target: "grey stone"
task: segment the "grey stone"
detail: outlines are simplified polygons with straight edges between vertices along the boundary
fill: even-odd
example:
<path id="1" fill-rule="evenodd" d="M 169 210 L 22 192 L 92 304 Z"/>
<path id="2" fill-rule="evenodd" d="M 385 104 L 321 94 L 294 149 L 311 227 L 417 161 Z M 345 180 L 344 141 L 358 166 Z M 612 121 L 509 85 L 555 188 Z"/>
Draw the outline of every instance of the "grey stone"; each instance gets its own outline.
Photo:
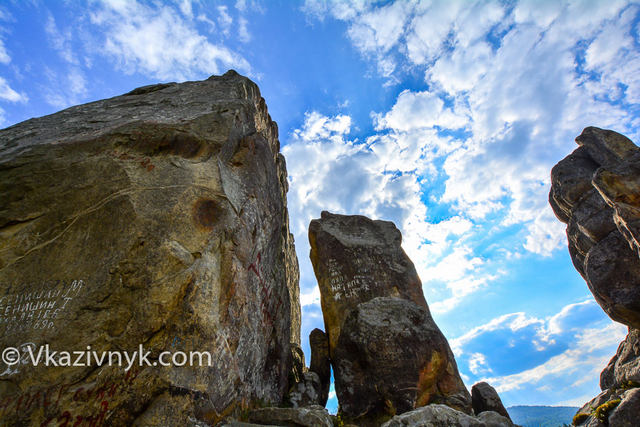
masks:
<path id="1" fill-rule="evenodd" d="M 0 365 L 2 377 L 0 419 L 12 425 L 37 425 L 65 414 L 114 426 L 214 424 L 229 414 L 266 402 L 281 403 L 287 392 L 291 362 L 290 343 L 299 344 L 300 313 L 297 264 L 286 208 L 286 166 L 279 150 L 278 131 L 255 84 L 233 71 L 204 81 L 148 86 L 118 97 L 73 107 L 52 115 L 33 119 L 0 131 L 0 303 L 3 315 L 0 324 L 0 347 L 49 344 L 55 350 L 134 351 L 143 343 L 152 361 L 157 361 L 161 351 L 211 351 L 212 366 L 147 366 L 124 373 L 122 367 L 97 366 L 56 368 Z M 51 404 L 44 405 L 44 394 L 60 396 Z M 27 301 L 33 315 L 33 320 L 25 315 Z"/>
<path id="2" fill-rule="evenodd" d="M 640 259 L 630 247 L 620 232 L 616 230 L 600 241 L 590 250 L 584 261 L 587 283 L 597 302 L 612 319 L 619 322 L 635 328 L 640 328 Z"/>
<path id="3" fill-rule="evenodd" d="M 599 166 L 589 155 L 585 147 L 580 147 L 552 168 L 551 174 L 552 186 L 549 197 L 550 203 L 557 217 L 563 222 L 567 223 L 571 216 L 571 211 L 574 204 L 588 192 L 592 189 L 591 180 L 592 176 Z"/>
<path id="4" fill-rule="evenodd" d="M 640 150 L 628 138 L 613 131 L 588 126 L 576 140 L 581 146 L 554 167 L 551 174 L 552 184 L 549 198 L 551 205 L 559 219 L 568 224 L 567 233 L 570 254 L 575 267 L 585 279 L 596 300 L 612 319 L 635 328 L 640 328 L 640 243 Z"/>
<path id="5" fill-rule="evenodd" d="M 327 335 L 321 330 L 316 328 L 317 329 L 312 330 L 309 336 L 309 340 L 311 351 L 310 371 L 315 372 L 320 380 L 319 403 L 321 406 L 325 406 L 327 401 L 330 388 L 331 378 L 331 368 L 329 354 L 329 344 Z"/>
<path id="6" fill-rule="evenodd" d="M 253 410 L 249 414 L 249 421 L 254 423 L 263 424 L 272 424 L 287 427 L 333 427 L 333 423 L 329 414 L 322 406 L 315 406 L 296 408 L 278 408 L 272 407 Z"/>
<path id="7" fill-rule="evenodd" d="M 471 393 L 472 397 L 472 402 L 474 413 L 477 415 L 487 411 L 492 411 L 511 420 L 511 419 L 498 394 L 494 388 L 485 382 L 480 382 L 473 385 Z"/>
<path id="8" fill-rule="evenodd" d="M 473 417 L 444 405 L 437 404 L 433 404 L 399 415 L 395 416 L 385 423 L 380 427 L 509 427 L 513 426 L 510 420 L 494 412 L 484 412 L 477 417 Z"/>
<path id="9" fill-rule="evenodd" d="M 320 403 L 321 398 L 320 397 L 321 383 L 318 375 L 314 372 L 303 372 L 302 380 L 293 386 L 289 393 L 289 400 L 294 408 L 316 405 L 324 406 L 325 405 Z"/>
<path id="10" fill-rule="evenodd" d="M 499 413 L 494 411 L 484 411 L 477 416 L 478 420 L 488 427 L 510 427 L 514 426 L 510 418 Z"/>
<path id="11" fill-rule="evenodd" d="M 636 329 L 631 328 L 626 338 L 619 346 L 615 356 L 611 360 L 607 366 L 602 372 L 600 378 L 600 386 L 602 390 L 633 386 L 640 386 L 640 331 Z"/>
<path id="12" fill-rule="evenodd" d="M 389 297 L 378 297 L 357 306 L 345 320 L 333 360 L 336 391 L 343 414 L 359 425 L 376 424 L 378 420 L 391 412 L 402 413 L 430 403 L 441 403 L 464 410 L 469 406 L 468 392 L 459 377 L 455 360 L 446 340 L 427 311 L 410 301 Z"/>
<path id="13" fill-rule="evenodd" d="M 392 222 L 374 220 L 361 216 L 346 216 L 323 212 L 320 219 L 312 220 L 309 229 L 311 258 L 319 285 L 325 326 L 329 340 L 329 351 L 336 384 L 336 391 L 344 420 L 360 425 L 377 425 L 386 417 L 432 403 L 444 403 L 468 413 L 472 413 L 470 396 L 459 375 L 454 357 L 446 340 L 431 317 L 423 294 L 420 280 L 411 261 L 401 248 L 401 234 Z"/>
<path id="14" fill-rule="evenodd" d="M 608 418 L 608 425 L 616 427 L 637 427 L 639 422 L 640 408 L 640 388 L 633 388 L 633 389 L 626 391 L 622 396 L 621 402 L 611 413 Z"/>

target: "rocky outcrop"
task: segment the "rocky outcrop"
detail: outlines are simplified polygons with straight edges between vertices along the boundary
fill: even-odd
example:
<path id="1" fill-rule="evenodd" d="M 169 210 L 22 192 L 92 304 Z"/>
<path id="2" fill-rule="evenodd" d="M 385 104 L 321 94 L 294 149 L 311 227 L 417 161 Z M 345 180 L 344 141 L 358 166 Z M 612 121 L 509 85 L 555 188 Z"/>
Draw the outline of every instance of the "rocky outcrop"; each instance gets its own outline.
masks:
<path id="1" fill-rule="evenodd" d="M 325 326 L 329 340 L 329 351 L 334 373 L 336 391 L 342 413 L 346 420 L 361 425 L 377 425 L 394 415 L 428 404 L 442 403 L 471 414 L 471 398 L 459 375 L 454 357 L 446 340 L 431 317 L 423 294 L 420 280 L 411 261 L 401 248 L 401 233 L 391 222 L 371 220 L 362 216 L 344 216 L 323 212 L 321 218 L 311 222 L 309 229 L 312 262 L 319 285 Z"/>
<path id="2" fill-rule="evenodd" d="M 600 386 L 602 390 L 634 386 L 640 388 L 640 331 L 636 329 L 630 329 L 626 338 L 619 346 L 615 356 L 611 360 L 607 366 L 602 372 L 600 378 Z"/>
<path id="3" fill-rule="evenodd" d="M 333 427 L 333 423 L 330 416 L 324 407 L 320 406 L 310 406 L 303 408 L 264 408 L 251 411 L 249 415 L 249 421 L 261 425 L 274 425 L 284 427 Z"/>
<path id="4" fill-rule="evenodd" d="M 329 344 L 327 335 L 321 330 L 316 328 L 317 329 L 312 330 L 309 336 L 309 342 L 311 350 L 311 358 L 309 370 L 317 374 L 320 382 L 319 397 L 319 403 L 321 406 L 325 406 L 327 401 L 330 388 L 331 378 L 331 370 L 329 354 Z"/>
<path id="5" fill-rule="evenodd" d="M 511 419 L 498 394 L 492 386 L 485 382 L 480 382 L 473 385 L 471 390 L 473 411 L 477 415 L 478 415 L 484 412 L 491 411 L 495 412 L 511 420 Z"/>
<path id="6" fill-rule="evenodd" d="M 636 425 L 639 411 L 640 375 L 640 254 L 638 242 L 640 219 L 640 150 L 631 140 L 613 131 L 588 126 L 575 141 L 581 146 L 554 167 L 551 174 L 552 184 L 549 200 L 557 218 L 566 223 L 570 254 L 575 267 L 585 279 L 597 302 L 612 319 L 629 326 L 629 333 L 608 365 L 601 374 L 600 383 L 603 392 L 579 410 L 574 419 L 574 425 L 595 426 L 613 426 Z"/>
<path id="7" fill-rule="evenodd" d="M 640 149 L 624 136 L 612 131 L 589 127 L 575 140 L 581 146 L 554 167 L 551 174 L 552 184 L 549 200 L 557 217 L 566 224 L 570 255 L 576 268 L 585 279 L 596 300 L 612 319 L 635 328 L 640 328 L 640 259 L 637 252 L 637 225 L 640 220 L 640 168 Z"/>
<path id="8" fill-rule="evenodd" d="M 48 425 L 84 422 L 94 425 L 212 425 L 224 416 L 264 403 L 280 403 L 286 394 L 291 363 L 290 343 L 299 344 L 300 312 L 298 297 L 298 269 L 286 208 L 287 184 L 285 162 L 279 151 L 278 131 L 255 84 L 232 71 L 205 81 L 148 86 L 114 98 L 74 107 L 53 115 L 26 121 L 0 132 L 0 346 L 24 350 L 49 344 L 53 351 L 127 351 L 130 355 L 142 345 L 150 362 L 126 371 L 121 367 L 97 363 L 81 367 L 33 367 L 23 359 L 16 365 L 0 365 L 0 418 L 9 425 Z M 209 351 L 213 359 L 191 366 L 159 366 L 161 351 Z"/>
<path id="9" fill-rule="evenodd" d="M 384 427 L 511 427 L 515 425 L 507 418 L 495 412 L 488 411 L 481 413 L 477 418 L 456 410 L 444 405 L 434 404 L 399 415 L 395 416 L 381 426 Z"/>

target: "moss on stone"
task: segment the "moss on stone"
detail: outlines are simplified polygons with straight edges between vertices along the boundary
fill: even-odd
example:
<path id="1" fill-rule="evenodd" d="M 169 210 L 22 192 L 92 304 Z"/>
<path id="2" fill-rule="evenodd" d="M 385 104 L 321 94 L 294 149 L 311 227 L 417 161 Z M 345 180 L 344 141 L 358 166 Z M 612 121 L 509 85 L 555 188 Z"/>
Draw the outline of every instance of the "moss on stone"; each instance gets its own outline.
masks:
<path id="1" fill-rule="evenodd" d="M 606 424 L 608 419 L 609 413 L 622 401 L 619 399 L 614 399 L 603 404 L 599 406 L 596 409 L 594 413 L 595 417 L 600 421 Z"/>
<path id="2" fill-rule="evenodd" d="M 583 423 L 590 415 L 586 413 L 577 413 L 573 418 L 572 425 L 577 426 Z"/>

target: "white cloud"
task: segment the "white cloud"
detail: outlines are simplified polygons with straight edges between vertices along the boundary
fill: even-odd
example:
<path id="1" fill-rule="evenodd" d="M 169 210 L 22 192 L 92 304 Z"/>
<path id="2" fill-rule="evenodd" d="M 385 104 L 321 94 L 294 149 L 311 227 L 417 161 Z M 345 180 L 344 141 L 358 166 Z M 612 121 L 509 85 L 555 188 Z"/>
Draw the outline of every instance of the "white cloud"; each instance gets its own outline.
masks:
<path id="1" fill-rule="evenodd" d="M 560 354 L 551 358 L 544 363 L 533 368 L 507 376 L 486 378 L 486 381 L 492 384 L 499 393 L 518 389 L 527 384 L 539 384 L 544 381 L 549 381 L 550 377 L 570 377 L 578 373 L 582 377 L 590 378 L 605 367 L 612 354 L 599 354 L 597 350 L 609 349 L 615 346 L 625 338 L 627 332 L 626 327 L 619 324 L 611 323 L 604 329 L 587 329 L 577 335 L 577 341 L 571 348 Z M 572 382 L 572 386 L 579 385 Z"/>
<path id="2" fill-rule="evenodd" d="M 1 39 L 0 42 L 0 63 L 7 64 L 11 62 L 11 59 L 5 46 L 4 47 L 4 43 Z"/>
<path id="3" fill-rule="evenodd" d="M 349 36 L 356 47 L 365 52 L 386 52 L 397 43 L 404 30 L 407 18 L 410 3 L 401 1 L 389 4 L 385 6 L 371 10 L 359 16 L 359 19 L 352 24 L 348 31 Z"/>
<path id="4" fill-rule="evenodd" d="M 239 22 L 238 29 L 238 35 L 241 42 L 246 43 L 250 41 L 251 39 L 251 35 L 248 29 L 248 22 L 246 18 L 240 17 L 238 21 Z"/>
<path id="5" fill-rule="evenodd" d="M 308 289 L 304 292 L 300 294 L 300 305 L 303 307 L 310 305 L 318 305 L 320 302 L 320 291 L 318 286 Z"/>
<path id="6" fill-rule="evenodd" d="M 182 80 L 216 74 L 229 68 L 235 68 L 247 72 L 250 68 L 248 62 L 238 54 L 221 45 L 211 44 L 204 35 L 199 34 L 191 22 L 183 19 L 172 6 L 152 6 L 134 1 L 122 1 L 113 0 L 102 2 L 101 7 L 91 14 L 91 22 L 105 31 L 104 51 L 113 58 L 126 73 L 140 72 L 162 79 L 171 79 Z M 231 25 L 231 18 L 224 7 L 220 5 L 218 23 L 224 32 Z"/>
<path id="7" fill-rule="evenodd" d="M 399 64 L 423 71 L 428 90 L 403 90 L 389 112 L 374 115 L 376 130 L 400 133 L 436 127 L 440 129 L 466 129 L 463 137 L 450 139 L 451 149 L 424 158 L 424 149 L 413 150 L 422 156 L 421 171 L 436 170 L 430 163 L 444 155 L 445 191 L 439 202 L 452 205 L 455 212 L 480 221 L 490 214 L 500 212 L 506 225 L 521 224 L 524 228 L 521 244 L 527 251 L 547 256 L 563 245 L 564 240 L 558 232 L 562 228 L 548 209 L 549 172 L 553 165 L 573 149 L 572 140 L 586 125 L 610 126 L 623 131 L 630 129 L 631 111 L 624 103 L 640 103 L 640 57 L 631 27 L 638 12 L 638 6 L 626 7 L 626 1 L 599 2 L 539 1 L 518 1 L 511 10 L 498 2 L 398 2 L 381 6 L 370 4 L 337 7 L 341 2 L 306 1 L 304 10 L 316 17 L 332 16 L 348 22 L 347 34 L 356 48 L 376 61 L 382 75 L 393 78 Z M 600 74 L 599 81 L 590 80 L 580 74 L 579 61 L 581 49 L 585 51 L 585 67 Z M 624 101 L 619 106 L 608 101 L 612 98 Z M 386 135 L 370 138 L 377 141 L 390 138 Z"/>
<path id="8" fill-rule="evenodd" d="M 608 319 L 592 297 L 581 302 L 569 304 L 561 309 L 558 313 L 545 319 L 541 319 L 522 312 L 506 314 L 493 319 L 485 324 L 476 327 L 450 342 L 461 371 L 471 375 L 473 381 L 485 381 L 494 386 L 505 400 L 519 395 L 517 390 L 537 390 L 545 399 L 546 404 L 560 404 L 560 400 L 566 400 L 567 391 L 580 392 L 591 389 L 589 383 L 596 379 L 615 351 L 618 344 L 626 336 L 627 328 Z M 581 397 L 581 405 L 593 396 Z"/>
<path id="9" fill-rule="evenodd" d="M 566 6 L 564 3 L 556 0 L 522 0 L 517 3 L 514 13 L 515 22 L 519 24 L 532 23 L 543 28 L 547 28 L 559 15 Z"/>
<path id="10" fill-rule="evenodd" d="M 217 28 L 216 23 L 204 14 L 200 14 L 196 17 L 197 21 L 203 22 L 207 24 L 207 28 L 208 32 L 213 33 L 216 29 Z"/>
<path id="11" fill-rule="evenodd" d="M 49 14 L 45 26 L 45 30 L 47 34 L 49 42 L 52 46 L 65 61 L 71 64 L 78 64 L 78 61 L 73 51 L 72 44 L 72 36 L 71 29 L 68 27 L 64 32 L 59 30 L 54 18 L 53 15 Z"/>
<path id="12" fill-rule="evenodd" d="M 0 77 L 0 99 L 12 102 L 27 102 L 28 98 L 26 94 L 17 92 L 17 91 L 11 88 L 5 78 Z"/>
<path id="13" fill-rule="evenodd" d="M 445 91 L 451 93 L 466 91 L 473 89 L 479 81 L 490 69 L 494 56 L 491 46 L 488 43 L 480 41 L 466 49 L 457 49 L 438 58 L 434 65 L 427 70 L 427 79 L 436 83 Z"/>
<path id="14" fill-rule="evenodd" d="M 451 108 L 445 107 L 444 101 L 436 94 L 427 91 L 421 92 L 413 92 L 406 90 L 400 93 L 395 104 L 390 111 L 383 115 L 376 116 L 376 130 L 391 129 L 398 131 L 410 131 L 416 129 L 427 127 L 429 128 L 437 126 L 443 128 L 456 129 L 463 128 L 468 122 L 468 118 L 463 115 L 456 112 Z"/>
<path id="15" fill-rule="evenodd" d="M 481 353 L 473 353 L 469 360 L 469 370 L 475 375 L 482 375 L 487 374 L 492 372 L 491 368 L 487 365 L 486 357 Z"/>
<path id="16" fill-rule="evenodd" d="M 64 72 L 57 72 L 50 68 L 45 68 L 45 75 L 49 81 L 49 85 L 43 89 L 44 98 L 47 103 L 59 109 L 65 108 L 82 103 L 88 94 L 87 84 L 88 83 L 84 74 L 80 68 L 75 66 L 71 66 Z"/>
<path id="17" fill-rule="evenodd" d="M 529 326 L 537 326 L 540 331 L 545 331 L 539 326 L 543 325 L 543 321 L 534 317 L 529 317 L 523 312 L 517 312 L 503 315 L 493 319 L 489 322 L 483 325 L 477 326 L 456 339 L 450 340 L 451 347 L 457 358 L 463 354 L 465 345 L 472 341 L 477 339 L 484 334 L 501 329 L 507 329 L 513 332 L 520 330 Z"/>
<path id="18" fill-rule="evenodd" d="M 220 27 L 225 35 L 228 35 L 231 26 L 233 22 L 232 18 L 229 14 L 226 6 L 218 6 L 217 8 L 218 12 L 218 16 L 217 20 Z"/>
<path id="19" fill-rule="evenodd" d="M 190 0 L 181 0 L 179 4 L 180 9 L 183 15 L 188 18 L 191 19 L 193 18 L 193 8 L 192 1 Z"/>

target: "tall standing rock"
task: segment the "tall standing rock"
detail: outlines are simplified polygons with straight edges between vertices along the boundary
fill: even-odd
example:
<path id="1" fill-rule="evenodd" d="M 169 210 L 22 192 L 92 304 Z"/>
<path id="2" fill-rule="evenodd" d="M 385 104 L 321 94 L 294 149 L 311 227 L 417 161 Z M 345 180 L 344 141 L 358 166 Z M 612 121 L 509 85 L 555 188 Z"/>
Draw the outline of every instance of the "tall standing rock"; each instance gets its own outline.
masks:
<path id="1" fill-rule="evenodd" d="M 426 404 L 443 403 L 471 414 L 471 398 L 459 375 L 454 357 L 447 342 L 430 315 L 414 265 L 401 248 L 401 234 L 392 222 L 374 221 L 362 216 L 344 216 L 323 212 L 321 218 L 312 221 L 309 228 L 311 259 L 321 292 L 321 302 L 340 407 L 344 416 L 360 425 L 379 425 L 381 420 Z"/>
<path id="2" fill-rule="evenodd" d="M 615 132 L 588 126 L 576 140 L 580 147 L 556 165 L 551 172 L 552 185 L 549 199 L 557 218 L 566 223 L 570 255 L 575 266 L 585 279 L 597 302 L 612 319 L 638 329 L 640 325 L 640 260 L 638 256 L 637 227 L 640 221 L 640 150 L 627 138 Z"/>
<path id="3" fill-rule="evenodd" d="M 316 373 L 319 378 L 321 386 L 319 391 L 320 393 L 319 405 L 325 406 L 327 401 L 330 388 L 331 378 L 331 372 L 329 352 L 329 344 L 327 335 L 321 330 L 316 328 L 317 329 L 312 330 L 309 336 L 309 341 L 311 352 L 311 357 L 309 370 Z"/>
<path id="4" fill-rule="evenodd" d="M 576 422 L 580 425 L 602 425 L 599 421 L 613 425 L 634 425 L 638 411 L 640 375 L 640 149 L 628 138 L 613 131 L 588 126 L 575 140 L 580 147 L 556 165 L 551 172 L 552 185 L 549 200 L 558 219 L 567 224 L 567 232 L 569 251 L 574 265 L 586 281 L 597 302 L 612 319 L 629 326 L 629 333 L 608 365 L 601 374 L 600 383 L 603 392 L 580 409 Z"/>
<path id="5" fill-rule="evenodd" d="M 299 344 L 300 315 L 297 264 L 286 206 L 287 186 L 285 160 L 279 152 L 278 131 L 255 84 L 232 71 L 205 81 L 163 84 L 139 88 L 125 95 L 68 109 L 55 114 L 23 122 L 0 132 L 0 346 L 24 349 L 49 344 L 53 351 L 85 350 L 133 352 L 143 345 L 152 363 L 131 369 L 94 363 L 85 367 L 35 367 L 25 363 L 0 367 L 0 419 L 11 425 L 50 425 L 81 420 L 98 425 L 189 425 L 197 420 L 210 424 L 228 414 L 266 402 L 280 403 L 287 390 L 292 344 Z M 210 351 L 211 364 L 164 367 L 158 365 L 161 351 Z"/>

